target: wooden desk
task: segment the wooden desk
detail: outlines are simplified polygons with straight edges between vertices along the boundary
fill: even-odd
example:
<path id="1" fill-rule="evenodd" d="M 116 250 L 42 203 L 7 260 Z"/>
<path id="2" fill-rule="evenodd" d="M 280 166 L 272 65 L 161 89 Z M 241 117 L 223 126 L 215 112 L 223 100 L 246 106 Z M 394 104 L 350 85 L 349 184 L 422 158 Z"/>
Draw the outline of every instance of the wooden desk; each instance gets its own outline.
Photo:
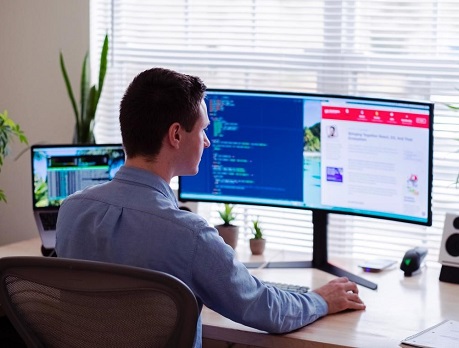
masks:
<path id="1" fill-rule="evenodd" d="M 0 246 L 0 257 L 15 256 L 42 256 L 41 249 L 41 241 L 39 237 L 31 239 L 22 241 Z"/>
<path id="2" fill-rule="evenodd" d="M 425 329 L 445 319 L 459 320 L 459 285 L 445 283 L 438 280 L 441 265 L 434 263 L 429 265 L 418 275 L 411 277 L 405 277 L 396 264 L 393 269 L 379 273 L 364 273 L 357 266 L 356 262 L 346 261 L 337 265 L 378 284 L 376 291 L 359 286 L 360 294 L 367 306 L 366 311 L 350 311 L 327 316 L 297 331 L 283 335 L 272 335 L 234 322 L 206 308 L 203 309 L 202 317 L 203 323 L 203 348 L 218 347 L 274 347 L 278 348 L 321 347 L 399 347 L 402 339 Z M 315 269 L 254 269 L 250 271 L 260 279 L 307 285 L 314 289 L 334 278 L 334 276 Z M 41 255 L 41 242 L 39 237 L 26 241 L 0 246 L 0 257 L 18 255 Z M 250 261 L 260 262 L 291 257 L 283 253 L 268 251 L 265 255 L 250 259 Z M 244 259 L 247 255 L 238 255 Z"/>
<path id="3" fill-rule="evenodd" d="M 379 273 L 365 273 L 358 268 L 356 262 L 335 264 L 378 284 L 378 289 L 374 291 L 363 287 L 359 287 L 361 297 L 367 306 L 366 311 L 350 311 L 327 316 L 297 331 L 283 335 L 271 335 L 236 323 L 206 308 L 203 311 L 203 348 L 224 347 L 275 347 L 279 348 L 322 347 L 399 347 L 402 339 L 421 331 L 445 319 L 459 320 L 459 285 L 441 282 L 439 280 L 440 264 L 430 264 L 418 275 L 411 277 L 405 277 L 397 264 L 390 270 Z M 256 269 L 251 272 L 260 279 L 307 285 L 314 289 L 334 278 L 334 276 L 315 269 Z"/>

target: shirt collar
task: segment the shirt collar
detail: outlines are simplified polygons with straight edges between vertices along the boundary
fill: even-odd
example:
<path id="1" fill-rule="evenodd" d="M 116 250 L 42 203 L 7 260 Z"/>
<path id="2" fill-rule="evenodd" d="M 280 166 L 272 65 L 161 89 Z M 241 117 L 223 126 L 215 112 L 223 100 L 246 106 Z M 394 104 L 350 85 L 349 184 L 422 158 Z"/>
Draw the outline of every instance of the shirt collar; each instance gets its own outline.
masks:
<path id="1" fill-rule="evenodd" d="M 129 182 L 135 185 L 142 185 L 147 186 L 157 191 L 158 191 L 166 197 L 173 200 L 178 207 L 177 200 L 172 189 L 166 181 L 158 175 L 146 170 L 134 167 L 130 167 L 123 165 L 117 172 L 115 175 L 114 180 L 119 180 Z"/>

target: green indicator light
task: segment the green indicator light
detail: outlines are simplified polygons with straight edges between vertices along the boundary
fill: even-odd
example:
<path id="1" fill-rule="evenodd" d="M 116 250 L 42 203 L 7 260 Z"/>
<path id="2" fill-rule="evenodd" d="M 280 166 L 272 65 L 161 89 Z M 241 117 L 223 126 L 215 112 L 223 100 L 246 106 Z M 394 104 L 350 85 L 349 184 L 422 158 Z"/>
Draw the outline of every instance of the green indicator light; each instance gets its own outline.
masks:
<path id="1" fill-rule="evenodd" d="M 411 259 L 407 259 L 406 258 L 405 263 L 407 266 L 411 263 Z"/>

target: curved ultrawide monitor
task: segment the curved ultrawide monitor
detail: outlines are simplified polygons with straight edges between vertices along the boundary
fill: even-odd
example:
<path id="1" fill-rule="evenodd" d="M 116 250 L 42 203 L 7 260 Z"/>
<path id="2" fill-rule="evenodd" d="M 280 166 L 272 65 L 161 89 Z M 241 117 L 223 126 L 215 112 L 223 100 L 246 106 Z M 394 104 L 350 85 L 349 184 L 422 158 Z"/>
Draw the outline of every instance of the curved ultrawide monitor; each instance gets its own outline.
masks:
<path id="1" fill-rule="evenodd" d="M 353 214 L 426 225 L 431 225 L 432 141 L 432 129 L 434 105 L 429 102 L 381 99 L 347 96 L 216 89 L 207 91 L 206 102 L 211 123 L 207 133 L 212 146 L 204 151 L 197 176 L 179 177 L 179 199 L 185 201 L 224 202 L 319 210 L 335 213 Z"/>

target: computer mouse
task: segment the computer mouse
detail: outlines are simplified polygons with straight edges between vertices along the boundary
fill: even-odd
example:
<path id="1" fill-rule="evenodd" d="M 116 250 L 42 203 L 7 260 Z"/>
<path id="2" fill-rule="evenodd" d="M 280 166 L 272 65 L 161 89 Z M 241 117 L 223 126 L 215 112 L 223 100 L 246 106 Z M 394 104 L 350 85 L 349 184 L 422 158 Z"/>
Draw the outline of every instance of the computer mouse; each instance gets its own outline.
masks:
<path id="1" fill-rule="evenodd" d="M 423 247 L 416 247 L 407 251 L 404 256 L 400 266 L 400 269 L 404 271 L 404 276 L 411 276 L 415 273 L 419 271 L 422 263 L 424 259 L 427 254 L 427 249 Z"/>

